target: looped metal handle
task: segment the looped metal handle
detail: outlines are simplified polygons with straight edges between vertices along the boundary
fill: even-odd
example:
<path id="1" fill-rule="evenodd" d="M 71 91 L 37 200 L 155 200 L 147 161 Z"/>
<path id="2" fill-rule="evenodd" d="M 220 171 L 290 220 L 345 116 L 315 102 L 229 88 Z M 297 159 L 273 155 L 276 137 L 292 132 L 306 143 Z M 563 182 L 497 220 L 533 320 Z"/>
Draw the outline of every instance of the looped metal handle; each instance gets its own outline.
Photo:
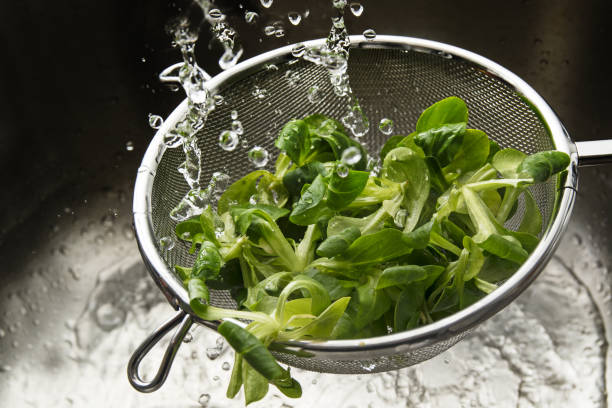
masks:
<path id="1" fill-rule="evenodd" d="M 178 72 L 184 65 L 183 61 L 172 65 L 166 68 L 159 74 L 159 78 L 161 82 L 168 83 L 180 83 L 180 79 L 178 73 Z M 200 68 L 200 69 L 204 76 L 205 81 L 209 81 L 212 77 L 207 73 Z"/>
<path id="2" fill-rule="evenodd" d="M 173 317 L 164 323 L 140 344 L 140 345 L 134 352 L 128 364 L 127 370 L 128 378 L 132 386 L 138 391 L 147 393 L 155 391 L 161 387 L 165 381 L 167 377 L 173 361 L 183 339 L 187 333 L 193 322 L 192 317 L 181 310 Z M 178 327 L 168 345 L 157 372 L 154 378 L 149 381 L 145 381 L 140 378 L 139 371 L 139 367 L 142 360 L 159 340 L 178 325 Z"/>

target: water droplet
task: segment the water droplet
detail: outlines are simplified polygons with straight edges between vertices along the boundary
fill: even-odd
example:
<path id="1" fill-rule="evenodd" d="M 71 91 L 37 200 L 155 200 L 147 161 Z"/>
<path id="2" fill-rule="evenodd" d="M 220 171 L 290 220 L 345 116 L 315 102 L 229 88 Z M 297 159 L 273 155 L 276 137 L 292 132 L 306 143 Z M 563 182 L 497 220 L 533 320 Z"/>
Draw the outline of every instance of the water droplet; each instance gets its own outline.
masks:
<path id="1" fill-rule="evenodd" d="M 315 104 L 321 102 L 322 98 L 321 91 L 320 93 L 320 88 L 316 85 L 314 85 L 309 88 L 307 92 L 307 98 L 310 103 Z"/>
<path id="2" fill-rule="evenodd" d="M 285 78 L 287 79 L 289 88 L 292 88 L 298 85 L 301 79 L 299 74 L 297 71 L 287 70 L 285 74 Z"/>
<path id="3" fill-rule="evenodd" d="M 335 8 L 342 9 L 347 6 L 347 0 L 333 0 L 333 5 Z"/>
<path id="4" fill-rule="evenodd" d="M 215 8 L 211 9 L 210 9 L 208 13 L 209 17 L 213 19 L 221 19 L 225 16 L 224 15 L 219 9 Z"/>
<path id="5" fill-rule="evenodd" d="M 163 124 L 163 119 L 161 116 L 149 113 L 148 118 L 148 122 L 150 127 L 154 129 L 159 129 Z"/>
<path id="6" fill-rule="evenodd" d="M 230 114 L 230 116 L 232 120 L 236 120 L 238 117 L 238 112 L 236 110 L 232 110 Z"/>
<path id="7" fill-rule="evenodd" d="M 164 134 L 163 139 L 164 144 L 170 148 L 175 148 L 183 144 L 183 138 L 174 130 L 172 130 Z"/>
<path id="8" fill-rule="evenodd" d="M 239 141 L 238 135 L 234 132 L 230 130 L 225 130 L 220 133 L 219 139 L 219 144 L 221 148 L 227 151 L 233 151 L 236 147 Z"/>
<path id="9" fill-rule="evenodd" d="M 267 36 L 271 36 L 275 34 L 276 29 L 274 26 L 270 25 L 264 27 L 264 34 Z"/>
<path id="10" fill-rule="evenodd" d="M 293 11 L 288 13 L 288 18 L 291 24 L 295 26 L 299 25 L 301 21 L 302 17 L 298 12 Z"/>
<path id="11" fill-rule="evenodd" d="M 352 2 L 349 7 L 352 14 L 356 17 L 360 17 L 362 14 L 364 10 L 364 8 L 361 3 L 356 2 Z"/>
<path id="12" fill-rule="evenodd" d="M 258 167 L 263 167 L 267 165 L 269 158 L 269 154 L 265 148 L 258 146 L 254 146 L 248 153 L 248 157 L 252 164 Z"/>
<path id="13" fill-rule="evenodd" d="M 0 338 L 4 338 L 5 337 L 6 333 L 4 330 L 0 328 Z"/>
<path id="14" fill-rule="evenodd" d="M 174 240 L 169 236 L 165 236 L 165 237 L 160 238 L 159 243 L 161 249 L 164 250 L 169 251 L 173 249 L 175 244 Z"/>
<path id="15" fill-rule="evenodd" d="M 80 275 L 80 274 L 76 269 L 72 267 L 68 267 L 68 272 L 72 277 L 75 280 L 79 280 L 81 276 Z"/>
<path id="16" fill-rule="evenodd" d="M 193 339 L 193 338 L 192 334 L 188 332 L 184 337 L 183 340 L 184 343 L 190 343 Z"/>
<path id="17" fill-rule="evenodd" d="M 368 132 L 369 128 L 369 122 L 363 113 L 359 106 L 355 106 L 350 108 L 349 112 L 346 116 L 342 117 L 342 122 L 345 126 L 349 128 L 355 137 L 362 137 Z"/>
<path id="18" fill-rule="evenodd" d="M 203 408 L 207 408 L 211 397 L 209 394 L 205 393 L 203 394 L 201 394 L 198 400 L 198 402 Z"/>
<path id="19" fill-rule="evenodd" d="M 220 356 L 221 352 L 222 351 L 215 347 L 213 348 L 208 348 L 206 349 L 206 353 L 207 357 L 211 360 L 214 360 Z"/>
<path id="20" fill-rule="evenodd" d="M 267 95 L 268 94 L 266 89 L 260 88 L 260 87 L 256 85 L 253 90 L 252 93 L 253 96 L 258 99 L 262 99 L 266 97 Z"/>
<path id="21" fill-rule="evenodd" d="M 266 70 L 271 71 L 278 71 L 278 66 L 274 64 L 268 64 L 264 67 L 266 67 Z"/>
<path id="22" fill-rule="evenodd" d="M 132 141 L 127 141 L 126 144 L 126 150 L 129 151 L 133 151 L 134 149 L 134 145 Z"/>
<path id="23" fill-rule="evenodd" d="M 224 100 L 223 96 L 221 95 L 214 95 L 213 98 L 215 105 L 219 106 L 223 104 Z"/>
<path id="24" fill-rule="evenodd" d="M 231 367 L 229 362 L 224 362 L 222 365 L 222 369 L 226 371 L 230 370 Z"/>
<path id="25" fill-rule="evenodd" d="M 251 11 L 249 11 L 245 13 L 245 21 L 249 24 L 255 24 L 259 17 L 258 13 Z"/>
<path id="26" fill-rule="evenodd" d="M 95 313 L 96 322 L 100 328 L 106 331 L 110 331 L 120 326 L 124 323 L 126 315 L 125 311 L 117 307 L 111 303 L 104 303 L 98 307 Z"/>
<path id="27" fill-rule="evenodd" d="M 374 40 L 376 36 L 376 32 L 372 29 L 367 29 L 363 32 L 363 36 L 369 41 Z"/>
<path id="28" fill-rule="evenodd" d="M 261 5 L 266 8 L 270 8 L 272 6 L 273 2 L 273 0 L 260 0 Z"/>
<path id="29" fill-rule="evenodd" d="M 304 55 L 306 48 L 304 44 L 300 43 L 298 43 L 293 47 L 291 52 L 294 57 L 298 58 Z"/>
<path id="30" fill-rule="evenodd" d="M 349 169 L 346 165 L 341 163 L 336 166 L 336 172 L 339 177 L 343 178 L 347 177 L 349 173 Z"/>
<path id="31" fill-rule="evenodd" d="M 281 28 L 276 28 L 275 33 L 274 31 L 274 36 L 278 38 L 283 37 L 284 37 L 285 33 L 285 32 L 284 28 L 280 27 Z"/>
<path id="32" fill-rule="evenodd" d="M 355 146 L 351 146 L 346 149 L 342 152 L 341 161 L 345 164 L 349 166 L 352 166 L 358 163 L 361 159 L 361 154 L 360 150 L 356 147 Z"/>
<path id="33" fill-rule="evenodd" d="M 400 228 L 404 228 L 408 213 L 405 209 L 401 209 L 399 210 L 398 210 L 394 217 L 394 222 L 396 226 Z"/>
<path id="34" fill-rule="evenodd" d="M 231 126 L 232 131 L 236 133 L 238 135 L 242 135 L 244 134 L 244 130 L 243 126 L 241 122 L 237 120 L 233 120 Z"/>
<path id="35" fill-rule="evenodd" d="M 113 215 L 109 214 L 106 215 L 101 218 L 101 225 L 107 228 L 114 226 L 114 219 Z"/>
<path id="36" fill-rule="evenodd" d="M 394 128 L 394 124 L 393 120 L 386 118 L 382 118 L 379 124 L 379 129 L 382 133 L 386 135 L 390 135 L 393 132 Z"/>
<path id="37" fill-rule="evenodd" d="M 216 375 L 212 377 L 213 381 L 219 381 L 220 377 Z"/>
<path id="38" fill-rule="evenodd" d="M 214 172 L 211 179 L 212 189 L 215 193 L 223 193 L 227 188 L 230 185 L 231 179 L 229 175 L 221 172 Z"/>
<path id="39" fill-rule="evenodd" d="M 317 379 L 314 379 L 310 382 L 314 385 L 316 385 L 318 383 Z"/>

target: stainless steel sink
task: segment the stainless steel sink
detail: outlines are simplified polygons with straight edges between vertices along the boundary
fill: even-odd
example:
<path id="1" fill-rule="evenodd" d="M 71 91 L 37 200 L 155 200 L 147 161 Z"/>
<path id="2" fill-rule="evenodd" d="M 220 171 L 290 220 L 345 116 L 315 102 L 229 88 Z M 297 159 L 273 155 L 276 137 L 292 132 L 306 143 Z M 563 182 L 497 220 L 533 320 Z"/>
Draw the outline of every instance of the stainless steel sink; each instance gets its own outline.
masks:
<path id="1" fill-rule="evenodd" d="M 41 1 L 9 9 L 13 18 L 2 28 L 8 33 L 20 32 L 20 22 L 36 20 L 51 39 L 28 31 L 7 46 L 0 85 L 20 103 L 2 102 L 0 158 L 5 181 L 0 232 L 0 405 L 15 407 L 199 407 L 242 406 L 243 401 L 224 398 L 233 354 L 214 332 L 196 327 L 181 348 L 165 386 L 154 394 L 140 394 L 130 387 L 125 374 L 128 359 L 138 343 L 173 312 L 147 274 L 138 254 L 131 226 L 131 192 L 136 170 L 152 131 L 146 126 L 146 113 L 169 113 L 181 97 L 157 84 L 154 73 L 179 58 L 163 34 L 163 25 L 173 7 L 130 5 L 114 2 L 61 9 Z M 572 220 L 556 255 L 536 282 L 517 301 L 479 328 L 471 337 L 441 355 L 418 366 L 393 372 L 363 376 L 330 375 L 299 371 L 296 375 L 304 387 L 304 398 L 290 401 L 272 392 L 253 407 L 311 407 L 318 403 L 341 407 L 452 406 L 483 407 L 606 406 L 612 377 L 609 341 L 612 337 L 612 246 L 610 242 L 612 215 L 612 165 L 580 169 L 580 189 Z M 603 1 L 584 4 L 578 2 L 510 1 L 494 7 L 484 0 L 461 6 L 413 1 L 401 6 L 389 1 L 367 4 L 362 18 L 347 20 L 354 34 L 370 26 L 380 33 L 412 35 L 451 43 L 494 59 L 526 80 L 547 99 L 577 141 L 611 137 L 612 116 L 608 113 L 612 82 L 598 56 L 607 52 L 611 30 L 604 22 L 608 6 Z M 247 55 L 287 43 L 326 35 L 330 12 L 320 4 L 291 1 L 264 11 L 273 15 L 310 8 L 312 15 L 283 39 L 266 39 L 262 32 L 264 20 L 255 28 L 245 26 L 244 42 Z M 214 73 L 218 53 L 201 48 L 199 58 L 204 66 Z M 160 346 L 142 368 L 153 374 L 162 351 Z M 98 34 L 77 39 L 67 35 L 82 32 Z M 258 1 L 244 2 L 250 10 L 259 7 Z M 241 21 L 241 9 L 234 7 L 235 19 Z M 134 151 L 125 150 L 126 141 L 133 141 Z M 48 74 L 40 80 L 36 65 Z M 219 2 L 221 8 L 231 9 L 228 2 Z M 84 63 L 70 62 L 77 54 Z"/>

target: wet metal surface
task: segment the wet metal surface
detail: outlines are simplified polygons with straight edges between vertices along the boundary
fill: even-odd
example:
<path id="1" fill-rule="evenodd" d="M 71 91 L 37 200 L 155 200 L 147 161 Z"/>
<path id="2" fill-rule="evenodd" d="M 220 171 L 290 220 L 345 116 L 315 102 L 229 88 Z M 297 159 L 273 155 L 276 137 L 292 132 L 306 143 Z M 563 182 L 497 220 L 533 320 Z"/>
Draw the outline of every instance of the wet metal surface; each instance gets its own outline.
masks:
<path id="1" fill-rule="evenodd" d="M 133 349 L 156 327 L 173 313 L 142 266 L 131 228 L 131 193 L 136 169 L 152 132 L 147 126 L 146 113 L 169 113 L 180 98 L 158 86 L 153 73 L 178 58 L 163 33 L 166 9 L 112 2 L 64 10 L 28 1 L 11 11 L 15 21 L 40 21 L 43 29 L 54 21 L 61 27 L 55 59 L 38 34 L 28 31 L 8 45 L 8 61 L 20 61 L 21 45 L 30 45 L 30 59 L 47 61 L 48 71 L 67 75 L 63 88 L 39 78 L 27 67 L 2 66 L 15 75 L 3 75 L 2 88 L 13 92 L 21 103 L 2 109 L 2 171 L 12 176 L 4 190 L 0 242 L 0 407 L 242 407 L 242 401 L 224 398 L 233 355 L 214 333 L 200 326 L 180 349 L 166 385 L 155 394 L 139 394 L 128 385 L 125 368 Z M 361 377 L 297 372 L 305 392 L 301 400 L 286 400 L 273 393 L 254 407 L 309 407 L 321 402 L 337 407 L 464 406 L 483 407 L 606 406 L 607 388 L 612 381 L 609 341 L 612 337 L 612 243 L 612 166 L 580 169 L 580 188 L 573 217 L 556 255 L 536 282 L 515 302 L 452 349 L 417 367 Z M 348 24 L 352 33 L 372 26 L 378 33 L 413 35 L 451 43 L 490 57 L 524 78 L 552 105 L 576 141 L 612 137 L 608 102 L 612 84 L 595 56 L 606 52 L 610 30 L 603 23 L 607 2 L 574 2 L 512 1 L 492 11 L 487 1 L 460 9 L 415 2 L 398 10 L 383 0 L 376 8 L 366 2 L 362 19 Z M 312 19 L 310 29 L 288 31 L 287 42 L 325 35 L 329 22 Z M 91 70 L 58 62 L 80 54 Z M 162 351 L 159 347 L 142 368 L 152 374 Z M 257 36 L 245 39 L 245 51 L 251 55 L 258 52 Z M 67 39 L 67 33 L 100 33 L 87 41 Z M 203 49 L 202 63 L 213 73 L 216 58 L 207 59 Z M 260 46 L 269 49 L 284 43 L 273 40 Z M 25 85 L 19 95 L 14 88 L 17 78 Z M 306 7 L 304 3 L 286 2 L 283 7 Z M 92 83 L 89 93 L 82 95 L 83 83 Z M 133 141 L 134 151 L 125 151 L 127 141 Z M 11 21 L 2 29 L 11 32 Z"/>

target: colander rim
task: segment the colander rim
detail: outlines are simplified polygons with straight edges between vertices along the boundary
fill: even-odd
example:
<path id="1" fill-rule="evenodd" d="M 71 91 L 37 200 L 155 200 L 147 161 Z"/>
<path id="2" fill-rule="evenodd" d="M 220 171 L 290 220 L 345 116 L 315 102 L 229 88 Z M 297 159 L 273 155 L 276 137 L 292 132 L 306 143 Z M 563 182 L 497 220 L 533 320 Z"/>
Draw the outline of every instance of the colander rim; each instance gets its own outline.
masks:
<path id="1" fill-rule="evenodd" d="M 435 41 L 411 37 L 387 35 L 377 35 L 375 39 L 369 41 L 362 36 L 350 36 L 351 48 L 397 48 L 441 55 L 442 57 L 463 60 L 475 65 L 501 80 L 511 87 L 528 102 L 547 127 L 555 148 L 570 155 L 571 161 L 567 175 L 557 195 L 556 207 L 551 216 L 552 220 L 534 251 L 516 273 L 497 289 L 474 304 L 450 316 L 425 326 L 403 332 L 364 339 L 316 341 L 292 341 L 283 343 L 286 347 L 309 351 L 318 358 L 344 358 L 352 352 L 367 351 L 383 354 L 390 352 L 405 352 L 437 343 L 470 329 L 492 316 L 516 298 L 538 275 L 554 252 L 567 225 L 575 199 L 577 183 L 577 156 L 575 146 L 558 118 L 550 107 L 536 91 L 518 76 L 495 62 L 480 55 L 455 46 Z M 156 169 L 166 149 L 163 139 L 164 135 L 187 111 L 187 99 L 177 106 L 154 136 L 146 151 L 136 177 L 133 202 L 133 214 L 136 239 L 143 259 L 151 275 L 170 303 L 176 309 L 180 308 L 190 315 L 199 323 L 216 329 L 217 323 L 202 320 L 191 310 L 186 289 L 160 255 L 153 228 L 151 201 L 152 188 Z M 212 90 L 217 90 L 267 64 L 292 59 L 291 51 L 295 43 L 253 57 L 211 78 L 205 85 Z M 318 39 L 301 43 L 307 47 L 323 45 L 326 39 Z"/>

